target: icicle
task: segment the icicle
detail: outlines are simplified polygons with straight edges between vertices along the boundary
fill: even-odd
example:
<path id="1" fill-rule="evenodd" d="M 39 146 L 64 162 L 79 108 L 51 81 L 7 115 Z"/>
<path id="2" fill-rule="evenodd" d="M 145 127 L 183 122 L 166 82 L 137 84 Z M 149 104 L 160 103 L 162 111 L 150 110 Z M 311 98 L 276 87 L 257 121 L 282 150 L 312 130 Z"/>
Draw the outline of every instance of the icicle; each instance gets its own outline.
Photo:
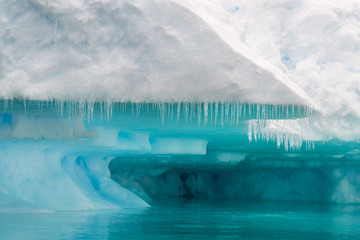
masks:
<path id="1" fill-rule="evenodd" d="M 210 110 L 210 121 L 212 125 L 213 123 L 213 103 L 211 103 L 209 104 Z"/>
<path id="2" fill-rule="evenodd" d="M 214 112 L 215 110 L 214 123 L 215 128 L 216 126 L 218 114 L 218 102 L 215 102 L 215 107 Z"/>
<path id="3" fill-rule="evenodd" d="M 234 104 L 230 103 L 229 104 L 229 118 L 230 126 L 233 126 L 235 121 L 234 118 L 235 114 L 236 114 L 234 106 Z"/>
<path id="4" fill-rule="evenodd" d="M 91 119 L 90 115 L 91 113 L 90 106 L 90 102 L 86 102 L 86 119 L 89 125 L 90 123 L 90 117 Z"/>
<path id="5" fill-rule="evenodd" d="M 91 113 L 90 116 L 92 121 L 94 117 L 94 110 L 95 104 L 96 103 L 92 102 L 90 104 L 91 108 L 90 106 Z"/>
<path id="6" fill-rule="evenodd" d="M 136 118 L 138 119 L 140 115 L 142 108 L 142 103 L 137 103 L 136 106 Z"/>
<path id="7" fill-rule="evenodd" d="M 60 104 L 60 116 L 62 119 L 63 115 L 64 107 L 64 102 L 62 101 L 58 104 Z"/>
<path id="8" fill-rule="evenodd" d="M 119 105 L 120 111 L 125 112 L 126 112 L 127 108 L 127 103 L 122 103 Z"/>
<path id="9" fill-rule="evenodd" d="M 243 114 L 243 118 L 246 119 L 246 104 L 244 104 L 244 106 L 243 111 L 244 109 Z"/>
<path id="10" fill-rule="evenodd" d="M 267 105 L 263 104 L 262 103 L 261 110 L 261 119 L 267 119 L 268 117 L 267 118 L 268 109 Z"/>
<path id="11" fill-rule="evenodd" d="M 110 103 L 110 120 L 112 118 L 113 112 L 113 106 L 111 101 Z"/>
<path id="12" fill-rule="evenodd" d="M 253 105 L 249 104 L 249 119 L 252 119 L 251 110 L 252 112 L 252 106 Z"/>
<path id="13" fill-rule="evenodd" d="M 177 103 L 177 124 L 179 122 L 181 109 L 181 103 Z"/>
<path id="14" fill-rule="evenodd" d="M 100 111 L 100 120 L 101 124 L 103 120 L 103 110 L 104 112 L 103 107 L 103 102 L 101 102 L 99 103 Z"/>
<path id="15" fill-rule="evenodd" d="M 251 120 L 249 121 L 248 122 L 248 135 L 249 143 L 253 142 L 252 141 L 252 124 Z"/>
<path id="16" fill-rule="evenodd" d="M 244 107 L 243 108 L 243 104 L 239 104 L 239 119 L 243 118 L 242 117 L 242 111 Z M 244 117 L 244 119 L 245 119 L 245 118 Z"/>
<path id="17" fill-rule="evenodd" d="M 184 103 L 183 105 L 184 109 L 185 119 L 186 123 L 188 123 L 189 109 L 189 104 L 188 103 Z"/>
<path id="18" fill-rule="evenodd" d="M 107 123 L 109 123 L 110 119 L 110 118 L 111 112 L 110 114 L 111 110 L 110 111 L 111 107 L 111 103 L 109 99 L 108 99 L 106 103 L 106 107 L 107 117 Z"/>
<path id="19" fill-rule="evenodd" d="M 3 105 L 4 103 L 4 111 L 7 111 L 8 107 L 8 100 L 4 100 Z"/>
<path id="20" fill-rule="evenodd" d="M 281 146 L 281 139 L 278 132 L 276 133 L 277 147 L 279 150 Z"/>
<path id="21" fill-rule="evenodd" d="M 225 119 L 224 123 L 229 123 L 229 104 L 230 103 L 226 102 L 223 104 L 224 110 L 224 121 Z"/>
<path id="22" fill-rule="evenodd" d="M 189 122 L 191 125 L 193 115 L 192 112 L 193 111 L 192 107 L 192 103 L 188 103 L 189 108 L 188 106 L 189 112 Z"/>
<path id="23" fill-rule="evenodd" d="M 203 107 L 204 109 L 203 108 L 204 114 L 204 126 L 206 126 L 208 121 L 208 103 L 204 103 Z"/>
<path id="24" fill-rule="evenodd" d="M 167 105 L 165 106 L 167 118 L 169 121 L 171 112 L 170 106 L 171 108 L 171 103 L 164 103 Z"/>
<path id="25" fill-rule="evenodd" d="M 287 105 L 286 108 L 286 114 L 288 120 L 289 117 L 289 105 Z"/>
<path id="26" fill-rule="evenodd" d="M 166 107 L 165 109 L 165 103 L 160 103 L 160 107 L 161 119 L 163 125 L 165 122 L 165 117 L 166 111 L 165 113 L 166 109 L 165 111 Z"/>
<path id="27" fill-rule="evenodd" d="M 220 114 L 221 122 L 221 127 L 225 126 L 224 125 L 224 117 L 225 113 L 224 112 L 224 107 L 225 109 L 224 103 L 221 103 L 220 106 L 220 112 L 221 110 Z"/>
<path id="28" fill-rule="evenodd" d="M 135 103 L 131 103 L 131 108 L 132 116 L 135 116 Z"/>
<path id="29" fill-rule="evenodd" d="M 238 102 L 236 105 L 236 126 L 238 127 L 239 126 L 240 112 L 241 111 L 240 106 L 241 106 Z"/>
<path id="30" fill-rule="evenodd" d="M 26 115 L 26 111 L 27 105 L 26 100 L 23 101 L 24 105 L 24 112 Z"/>
<path id="31" fill-rule="evenodd" d="M 172 102 L 170 107 L 171 111 L 170 116 L 171 122 L 173 120 L 174 108 L 175 104 L 173 103 Z"/>
<path id="32" fill-rule="evenodd" d="M 231 106 L 231 126 L 237 125 L 236 124 L 236 117 L 237 111 L 235 110 L 237 110 L 236 106 L 237 108 L 237 103 L 232 103 Z"/>
<path id="33" fill-rule="evenodd" d="M 258 125 L 254 126 L 252 126 L 252 129 L 255 143 L 257 143 L 258 128 Z"/>
<path id="34" fill-rule="evenodd" d="M 197 109 L 198 121 L 198 125 L 200 128 L 202 113 L 202 104 L 201 103 L 197 103 Z"/>

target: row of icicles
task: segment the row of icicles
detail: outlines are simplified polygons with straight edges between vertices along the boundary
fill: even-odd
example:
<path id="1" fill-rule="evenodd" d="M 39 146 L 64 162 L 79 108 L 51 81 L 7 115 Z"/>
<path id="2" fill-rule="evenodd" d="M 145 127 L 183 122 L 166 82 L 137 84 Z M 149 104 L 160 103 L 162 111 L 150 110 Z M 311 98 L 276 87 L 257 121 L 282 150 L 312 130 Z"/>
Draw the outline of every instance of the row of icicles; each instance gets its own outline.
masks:
<path id="1" fill-rule="evenodd" d="M 243 126 L 247 128 L 248 132 L 248 137 L 250 142 L 264 141 L 277 141 L 277 147 L 284 146 L 285 150 L 293 150 L 300 149 L 302 144 L 301 130 L 298 125 L 299 120 L 302 122 L 307 121 L 309 125 L 318 115 L 316 111 L 306 106 L 292 105 L 279 105 L 257 104 L 234 102 L 177 102 L 127 103 L 114 102 L 110 101 L 98 102 L 84 101 L 80 102 L 72 101 L 47 101 L 15 100 L 0 100 L 0 107 L 2 102 L 4 112 L 13 112 L 29 114 L 47 114 L 65 117 L 81 116 L 90 123 L 93 121 L 94 117 L 101 120 L 106 119 L 107 123 L 111 121 L 114 115 L 126 115 L 138 118 L 151 116 L 159 119 L 163 125 L 169 122 L 183 123 L 192 125 L 197 123 L 197 127 L 234 127 Z M 284 120 L 289 126 L 286 127 L 293 130 L 289 132 L 284 132 L 278 127 L 279 123 L 284 124 Z M 313 143 L 306 143 L 306 149 L 313 149 Z"/>

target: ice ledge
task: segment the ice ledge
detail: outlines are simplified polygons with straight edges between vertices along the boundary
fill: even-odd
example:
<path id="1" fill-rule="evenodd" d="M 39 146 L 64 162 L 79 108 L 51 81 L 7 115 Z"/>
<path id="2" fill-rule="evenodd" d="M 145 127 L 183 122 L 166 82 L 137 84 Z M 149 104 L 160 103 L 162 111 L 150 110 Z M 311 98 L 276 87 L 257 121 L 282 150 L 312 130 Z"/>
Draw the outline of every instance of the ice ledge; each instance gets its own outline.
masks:
<path id="1" fill-rule="evenodd" d="M 211 10 L 205 8 L 197 1 L 192 4 L 175 0 L 169 1 L 122 1 L 109 4 L 102 1 L 97 1 L 91 4 L 82 3 L 74 4 L 70 1 L 64 1 L 60 4 L 52 1 L 33 0 L 28 2 L 16 1 L 10 3 L 0 0 L 3 19 L 0 23 L 1 44 L 0 57 L 6 60 L 1 64 L 0 98 L 7 99 L 19 98 L 34 100 L 134 102 L 198 102 L 229 101 L 268 104 L 290 104 L 305 105 L 315 108 L 316 106 L 303 91 L 286 80 L 284 74 L 268 64 L 249 50 L 237 35 L 212 16 Z M 12 17 L 22 15 L 22 18 Z"/>

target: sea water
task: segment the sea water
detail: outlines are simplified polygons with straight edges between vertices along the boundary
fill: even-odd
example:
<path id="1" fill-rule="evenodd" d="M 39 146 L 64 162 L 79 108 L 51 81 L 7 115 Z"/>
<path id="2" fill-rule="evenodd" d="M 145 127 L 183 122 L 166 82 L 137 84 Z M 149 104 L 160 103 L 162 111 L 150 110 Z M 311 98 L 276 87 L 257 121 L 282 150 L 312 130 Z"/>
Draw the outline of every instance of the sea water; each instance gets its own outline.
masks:
<path id="1" fill-rule="evenodd" d="M 134 239 L 277 239 L 360 239 L 360 206 L 354 205 L 327 205 L 294 203 L 219 201 L 182 199 L 164 199 L 154 201 L 152 208 L 140 209 L 127 209 L 119 211 L 77 211 L 46 213 L 0 213 L 0 239 Z"/>

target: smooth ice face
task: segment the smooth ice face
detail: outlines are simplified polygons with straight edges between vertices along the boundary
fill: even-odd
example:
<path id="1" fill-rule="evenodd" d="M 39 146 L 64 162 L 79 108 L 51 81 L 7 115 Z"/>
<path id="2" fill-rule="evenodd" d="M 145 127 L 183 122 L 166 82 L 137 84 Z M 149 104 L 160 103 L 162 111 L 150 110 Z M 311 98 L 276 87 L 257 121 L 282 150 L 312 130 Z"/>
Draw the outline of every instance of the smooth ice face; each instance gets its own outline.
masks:
<path id="1" fill-rule="evenodd" d="M 105 146 L 98 146 L 87 141 L 76 138 L 61 138 L 61 136 L 56 136 L 55 140 L 51 140 L 52 134 L 48 135 L 44 134 L 40 140 L 36 133 L 33 139 L 31 135 L 22 136 L 16 135 L 10 138 L 0 139 L 1 145 L 1 159 L 0 176 L 1 182 L 0 191 L 10 198 L 20 199 L 35 207 L 42 209 L 57 210 L 75 210 L 108 209 L 134 207 L 145 207 L 149 205 L 131 192 L 117 184 L 110 178 L 110 174 L 107 166 L 111 158 L 109 158 L 113 149 Z M 51 118 L 43 118 L 42 121 L 48 123 L 55 122 L 58 120 Z M 14 123 L 11 128 L 16 128 L 18 123 Z M 18 207 L 25 208 L 21 202 Z M 25 117 L 24 121 L 33 121 Z M 5 210 L 10 206 L 2 206 Z M 70 119 L 66 121 L 71 125 Z M 65 128 L 63 130 L 74 130 Z M 44 129 L 48 129 L 46 125 Z"/>
<path id="2" fill-rule="evenodd" d="M 144 207 L 148 204 L 135 195 L 114 182 L 109 176 L 107 166 L 107 159 L 95 152 L 89 152 L 80 147 L 73 149 L 72 143 L 48 143 L 41 141 L 33 141 L 27 140 L 19 141 L 15 140 L 11 141 L 7 141 L 1 140 L 2 149 L 1 164 L 1 192 L 10 198 L 20 199 L 40 209 L 59 210 L 111 209 L 131 207 Z M 16 209 L 20 207 L 26 209 L 20 201 L 19 206 L 11 207 Z M 5 205 L 3 209 L 7 210 L 10 207 Z M 90 153 L 91 156 L 85 155 Z"/>

